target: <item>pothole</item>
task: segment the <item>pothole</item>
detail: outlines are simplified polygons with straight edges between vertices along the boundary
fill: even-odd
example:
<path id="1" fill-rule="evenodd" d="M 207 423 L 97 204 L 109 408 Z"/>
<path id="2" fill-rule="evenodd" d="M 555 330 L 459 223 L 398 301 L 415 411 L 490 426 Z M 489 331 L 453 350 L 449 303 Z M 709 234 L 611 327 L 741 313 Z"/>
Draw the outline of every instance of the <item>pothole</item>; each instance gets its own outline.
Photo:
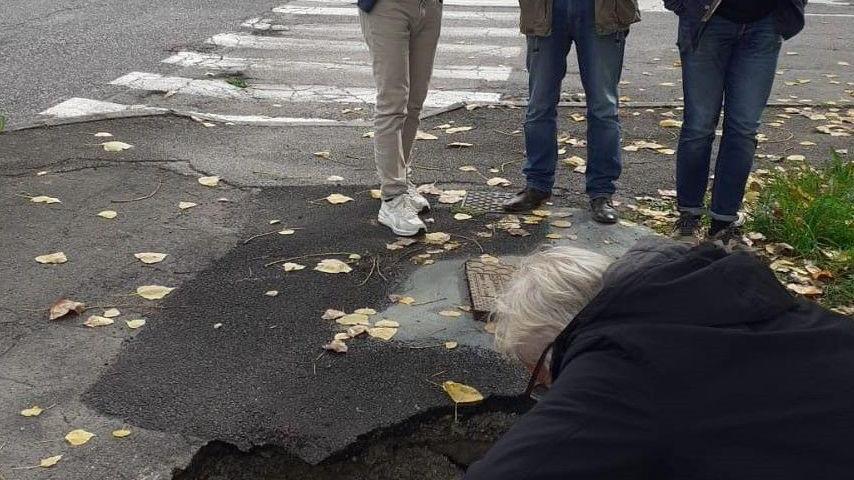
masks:
<path id="1" fill-rule="evenodd" d="M 275 446 L 261 446 L 244 453 L 232 445 L 220 442 L 212 442 L 201 449 L 186 469 L 175 474 L 173 480 L 426 480 L 444 480 L 461 478 L 468 466 L 481 458 L 495 441 L 510 428 L 521 413 L 531 406 L 528 402 L 517 399 L 493 400 L 470 413 L 460 410 L 456 419 L 454 413 L 446 410 L 422 414 L 394 427 L 366 435 L 345 451 L 317 465 L 311 465 Z"/>

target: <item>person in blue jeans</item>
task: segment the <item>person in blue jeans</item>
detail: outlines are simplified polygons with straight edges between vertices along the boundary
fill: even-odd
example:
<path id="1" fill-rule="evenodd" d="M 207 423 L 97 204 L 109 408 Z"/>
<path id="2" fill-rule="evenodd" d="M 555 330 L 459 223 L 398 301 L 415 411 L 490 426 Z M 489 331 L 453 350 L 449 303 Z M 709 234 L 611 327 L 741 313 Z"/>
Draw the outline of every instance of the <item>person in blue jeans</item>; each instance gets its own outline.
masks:
<path id="1" fill-rule="evenodd" d="M 618 114 L 618 89 L 623 63 L 625 42 L 629 24 L 639 20 L 636 2 L 619 0 L 618 17 L 599 7 L 596 0 L 551 0 L 551 8 L 543 9 L 551 28 L 546 33 L 526 31 L 524 22 L 537 12 L 526 14 L 526 2 L 522 2 L 523 32 L 527 34 L 527 69 L 529 73 L 529 103 L 524 127 L 527 158 L 523 171 L 527 181 L 526 188 L 503 205 L 506 212 L 525 212 L 537 207 L 550 197 L 554 184 L 558 153 L 557 136 L 557 105 L 560 99 L 561 85 L 567 69 L 567 57 L 574 42 L 576 48 L 580 74 L 587 101 L 587 152 L 586 191 L 589 197 L 594 220 L 603 223 L 615 223 L 619 220 L 610 198 L 616 191 L 615 182 L 621 174 L 621 129 Z"/>
<path id="2" fill-rule="evenodd" d="M 723 132 L 715 165 L 709 212 L 712 221 L 707 236 L 726 243 L 741 238 L 739 213 L 757 145 L 756 134 L 773 85 L 781 43 L 798 33 L 804 27 L 804 0 L 665 0 L 665 6 L 679 15 L 678 46 L 681 54 L 685 109 L 677 155 L 677 199 L 680 217 L 675 227 L 674 236 L 693 243 L 701 238 L 701 217 L 705 210 L 705 197 L 708 186 L 712 147 L 720 117 L 723 109 Z"/>

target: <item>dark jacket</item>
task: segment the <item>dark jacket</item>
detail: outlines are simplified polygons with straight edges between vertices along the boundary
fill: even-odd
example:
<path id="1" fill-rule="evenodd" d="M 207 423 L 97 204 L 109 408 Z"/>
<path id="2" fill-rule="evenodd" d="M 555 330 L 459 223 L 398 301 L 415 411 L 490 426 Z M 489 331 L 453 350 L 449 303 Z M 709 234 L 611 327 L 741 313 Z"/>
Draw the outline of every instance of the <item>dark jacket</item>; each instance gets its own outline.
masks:
<path id="1" fill-rule="evenodd" d="M 767 267 L 746 253 L 728 254 L 710 245 L 691 250 L 673 246 L 648 247 L 634 254 L 635 269 L 622 262 L 623 272 L 606 279 L 603 291 L 572 321 L 556 342 L 552 371 L 556 381 L 544 398 L 495 444 L 485 458 L 470 468 L 466 480 L 615 480 L 619 479 L 682 480 L 809 480 L 854 478 L 854 321 L 789 295 Z"/>
<path id="2" fill-rule="evenodd" d="M 640 13 L 637 0 L 594 0 L 595 29 L 599 35 L 606 35 L 628 30 L 631 24 L 640 21 Z M 551 35 L 552 25 L 553 0 L 519 0 L 520 8 L 520 32 L 526 35 L 541 36 Z"/>
<path id="3" fill-rule="evenodd" d="M 703 32 L 705 25 L 720 5 L 722 0 L 664 0 L 665 7 L 679 15 L 683 25 L 679 30 L 679 38 L 678 42 L 681 47 L 695 48 Z M 779 0 L 779 4 L 774 13 L 776 18 L 777 32 L 786 40 L 796 35 L 804 28 L 805 22 L 804 10 L 808 0 Z"/>
<path id="4" fill-rule="evenodd" d="M 366 12 L 370 12 L 371 11 L 378 0 L 357 0 L 357 4 L 360 9 Z"/>

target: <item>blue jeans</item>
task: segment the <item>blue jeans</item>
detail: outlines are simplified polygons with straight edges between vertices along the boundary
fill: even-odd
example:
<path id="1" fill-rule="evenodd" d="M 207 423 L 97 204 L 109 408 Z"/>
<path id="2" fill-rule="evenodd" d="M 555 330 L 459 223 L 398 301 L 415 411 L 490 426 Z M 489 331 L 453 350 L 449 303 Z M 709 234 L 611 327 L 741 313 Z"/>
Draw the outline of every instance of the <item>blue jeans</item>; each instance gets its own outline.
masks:
<path id="1" fill-rule="evenodd" d="M 558 151 L 557 138 L 557 107 L 560 97 L 561 84 L 567 70 L 567 58 L 573 41 L 576 45 L 580 75 L 586 96 L 587 110 L 587 154 L 586 191 L 591 198 L 612 195 L 616 190 L 614 183 L 619 177 L 621 172 L 620 138 L 621 130 L 618 114 L 618 88 L 623 62 L 626 32 L 602 36 L 595 33 L 594 0 L 554 0 L 552 33 L 547 37 L 528 36 L 527 69 L 529 73 L 529 104 L 524 127 L 527 158 L 523 171 L 529 187 L 550 193 L 554 185 Z"/>
<path id="2" fill-rule="evenodd" d="M 737 221 L 756 148 L 756 133 L 773 84 L 782 37 L 776 32 L 774 15 L 751 24 L 738 24 L 715 15 L 709 20 L 695 49 L 684 43 L 680 45 L 685 103 L 684 120 L 679 141 L 677 161 L 677 186 L 679 210 L 698 215 L 703 214 L 704 198 L 708 185 L 712 146 L 722 107 L 724 112 L 723 131 L 715 167 L 710 216 L 721 221 Z M 679 29 L 692 29 L 693 21 L 680 19 Z"/>

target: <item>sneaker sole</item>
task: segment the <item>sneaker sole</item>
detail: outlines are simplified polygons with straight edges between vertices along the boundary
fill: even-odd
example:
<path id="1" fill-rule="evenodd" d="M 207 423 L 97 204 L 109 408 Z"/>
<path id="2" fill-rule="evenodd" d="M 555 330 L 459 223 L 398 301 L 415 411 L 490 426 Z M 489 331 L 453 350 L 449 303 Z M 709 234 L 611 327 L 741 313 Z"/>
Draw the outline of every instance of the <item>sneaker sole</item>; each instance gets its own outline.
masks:
<path id="1" fill-rule="evenodd" d="M 406 237 L 411 237 L 419 235 L 422 232 L 426 232 L 426 228 L 420 228 L 414 231 L 406 231 L 395 228 L 390 222 L 384 221 L 384 218 L 381 214 L 378 218 L 378 223 L 391 229 L 394 234 L 399 236 Z"/>

